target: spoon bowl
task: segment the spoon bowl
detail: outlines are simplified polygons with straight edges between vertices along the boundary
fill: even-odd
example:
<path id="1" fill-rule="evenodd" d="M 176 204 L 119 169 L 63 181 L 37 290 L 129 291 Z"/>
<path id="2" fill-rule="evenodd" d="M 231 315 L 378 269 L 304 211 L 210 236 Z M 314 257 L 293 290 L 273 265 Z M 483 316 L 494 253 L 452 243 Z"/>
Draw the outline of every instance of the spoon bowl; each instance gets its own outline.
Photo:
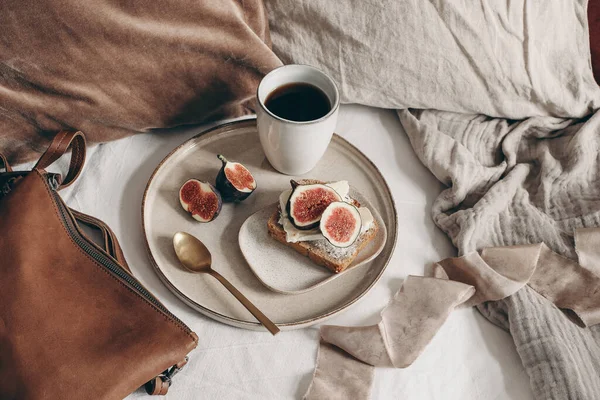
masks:
<path id="1" fill-rule="evenodd" d="M 173 244 L 176 255 L 184 268 L 193 273 L 205 273 L 209 274 L 218 280 L 251 313 L 255 317 L 274 335 L 275 335 L 281 330 L 268 318 L 251 302 L 226 279 L 211 267 L 212 261 L 211 253 L 201 241 L 189 233 L 183 232 L 177 232 L 173 237 Z"/>
<path id="2" fill-rule="evenodd" d="M 209 272 L 211 269 L 212 258 L 210 252 L 203 243 L 195 237 L 185 232 L 177 232 L 173 237 L 173 243 L 175 251 L 180 262 L 188 271 L 196 273 L 205 272 Z"/>

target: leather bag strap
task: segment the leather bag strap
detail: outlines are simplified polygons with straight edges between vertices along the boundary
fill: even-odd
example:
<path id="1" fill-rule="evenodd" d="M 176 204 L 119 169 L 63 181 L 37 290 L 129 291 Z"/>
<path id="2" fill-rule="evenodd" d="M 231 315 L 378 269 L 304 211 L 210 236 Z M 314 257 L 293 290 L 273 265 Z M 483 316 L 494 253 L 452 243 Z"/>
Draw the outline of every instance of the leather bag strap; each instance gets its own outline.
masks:
<path id="1" fill-rule="evenodd" d="M 12 172 L 12 169 L 6 157 L 1 153 L 0 154 L 0 169 L 3 168 L 5 169 L 5 172 Z"/>
<path id="2" fill-rule="evenodd" d="M 45 169 L 57 160 L 70 148 L 72 149 L 71 159 L 68 173 L 61 183 L 59 189 L 66 187 L 73 183 L 80 173 L 85 161 L 86 148 L 85 137 L 81 131 L 60 131 L 54 138 L 47 150 L 38 161 L 34 169 Z"/>

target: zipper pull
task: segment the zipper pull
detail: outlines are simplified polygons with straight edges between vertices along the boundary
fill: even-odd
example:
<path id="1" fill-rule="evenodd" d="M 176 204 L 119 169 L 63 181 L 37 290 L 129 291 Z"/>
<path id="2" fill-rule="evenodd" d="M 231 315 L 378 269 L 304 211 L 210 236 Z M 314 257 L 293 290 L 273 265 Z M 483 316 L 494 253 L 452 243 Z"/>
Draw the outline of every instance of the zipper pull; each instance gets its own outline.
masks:
<path id="1" fill-rule="evenodd" d="M 183 361 L 175 365 L 165 374 L 167 379 L 171 381 L 173 377 L 177 374 L 184 368 L 187 363 L 189 359 L 187 355 Z"/>
<path id="2" fill-rule="evenodd" d="M 173 366 L 169 369 L 165 370 L 164 372 L 145 384 L 144 387 L 148 395 L 163 395 L 167 394 L 168 390 L 172 383 L 172 379 L 176 374 L 180 372 L 187 363 L 189 359 L 186 355 L 184 360 Z"/>
<path id="3" fill-rule="evenodd" d="M 56 191 L 60 185 L 61 178 L 61 174 L 51 173 L 47 173 L 47 180 L 49 187 L 50 185 L 51 190 Z"/>

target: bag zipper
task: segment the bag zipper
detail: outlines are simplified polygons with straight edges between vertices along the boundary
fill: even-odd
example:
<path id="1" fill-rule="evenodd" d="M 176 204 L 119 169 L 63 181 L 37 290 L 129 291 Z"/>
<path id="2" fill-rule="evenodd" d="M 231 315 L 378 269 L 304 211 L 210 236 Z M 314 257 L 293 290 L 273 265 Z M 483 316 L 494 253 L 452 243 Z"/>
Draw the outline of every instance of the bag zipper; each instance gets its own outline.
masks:
<path id="1" fill-rule="evenodd" d="M 55 190 L 59 185 L 55 175 L 48 175 L 46 181 L 47 184 L 51 190 L 52 196 L 59 210 L 60 218 L 67 229 L 69 234 L 79 247 L 98 263 L 127 284 L 143 297 L 147 301 L 183 328 L 188 334 L 192 334 L 191 329 L 182 321 L 172 313 L 142 285 L 123 268 L 110 257 L 105 254 L 93 245 L 89 243 L 88 239 L 82 236 L 74 224 L 72 215 L 68 210 L 61 197 Z"/>

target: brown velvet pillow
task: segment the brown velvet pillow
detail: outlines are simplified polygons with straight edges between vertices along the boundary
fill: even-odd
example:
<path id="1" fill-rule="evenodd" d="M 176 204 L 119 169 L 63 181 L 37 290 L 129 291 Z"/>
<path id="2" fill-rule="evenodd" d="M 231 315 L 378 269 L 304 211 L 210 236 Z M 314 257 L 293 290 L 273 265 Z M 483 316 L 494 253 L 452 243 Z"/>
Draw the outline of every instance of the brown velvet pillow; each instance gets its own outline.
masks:
<path id="1" fill-rule="evenodd" d="M 588 7 L 588 19 L 590 36 L 591 54 L 592 68 L 596 82 L 600 84 L 600 0 L 589 0 Z"/>
<path id="2" fill-rule="evenodd" d="M 0 149 L 13 163 L 30 160 L 45 147 L 56 131 L 66 128 L 84 131 L 91 142 L 107 141 L 155 128 L 195 123 L 222 116 L 232 116 L 243 112 L 243 104 L 253 97 L 260 77 L 281 63 L 271 51 L 267 20 L 262 0 L 97 0 L 83 2 L 79 0 L 5 0 L 0 3 Z"/>

